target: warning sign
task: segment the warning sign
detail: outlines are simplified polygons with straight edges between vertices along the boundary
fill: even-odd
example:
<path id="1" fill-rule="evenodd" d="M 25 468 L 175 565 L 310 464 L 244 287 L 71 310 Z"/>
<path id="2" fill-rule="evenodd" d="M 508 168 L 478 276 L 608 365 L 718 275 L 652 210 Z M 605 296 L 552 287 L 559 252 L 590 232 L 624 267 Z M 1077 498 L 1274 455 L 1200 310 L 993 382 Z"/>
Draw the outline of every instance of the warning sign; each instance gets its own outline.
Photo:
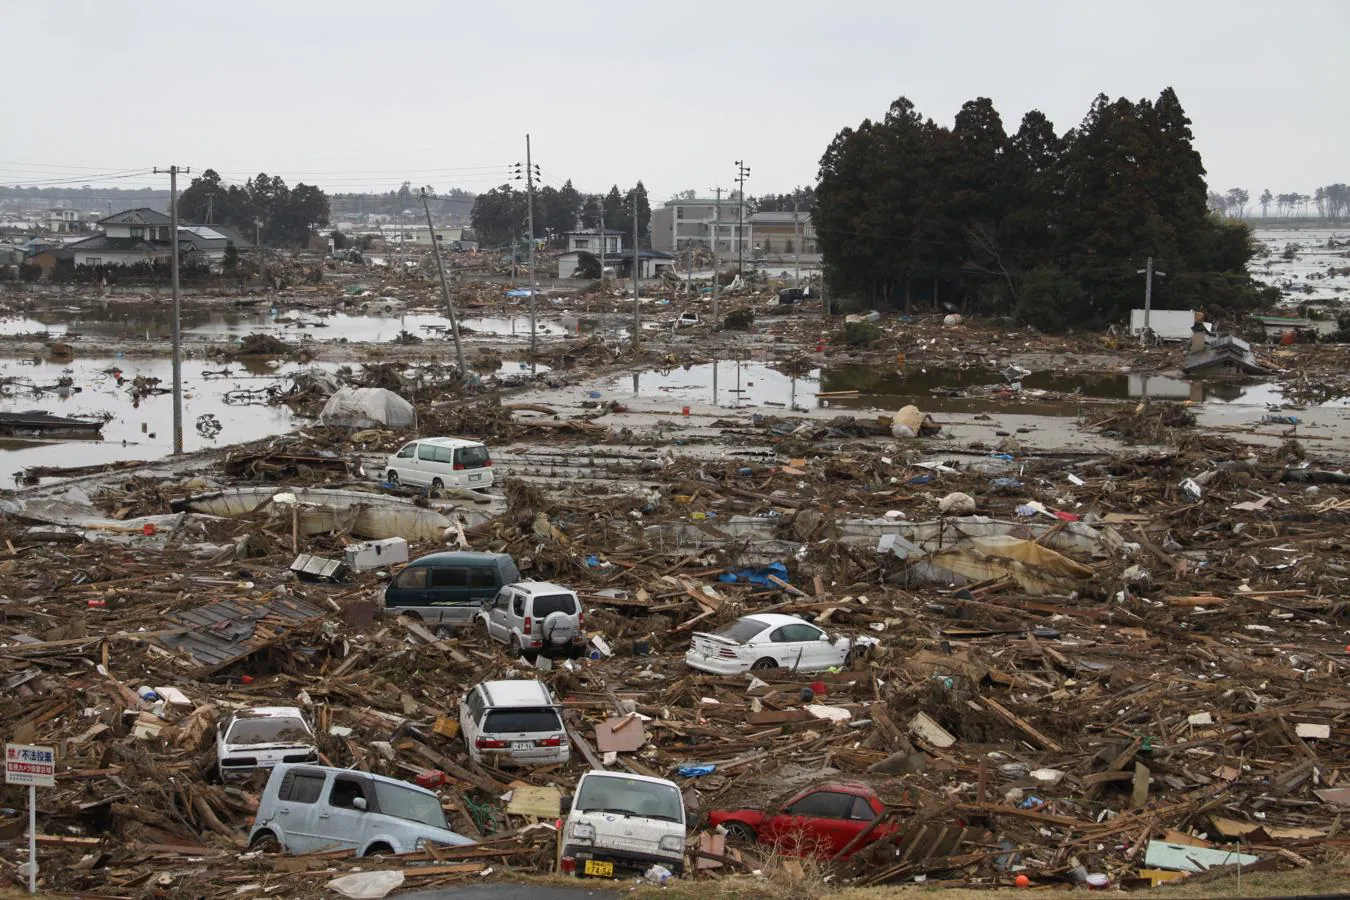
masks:
<path id="1" fill-rule="evenodd" d="M 5 744 L 5 783 L 10 784 L 44 786 L 50 787 L 55 785 L 55 759 L 54 748 L 41 746 L 13 744 Z"/>

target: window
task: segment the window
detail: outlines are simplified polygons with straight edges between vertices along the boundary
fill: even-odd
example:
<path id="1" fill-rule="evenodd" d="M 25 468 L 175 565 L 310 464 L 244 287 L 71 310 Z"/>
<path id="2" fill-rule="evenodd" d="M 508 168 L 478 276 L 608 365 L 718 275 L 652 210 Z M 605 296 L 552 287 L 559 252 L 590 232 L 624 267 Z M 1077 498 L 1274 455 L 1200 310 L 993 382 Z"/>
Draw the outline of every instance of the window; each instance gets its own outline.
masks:
<path id="1" fill-rule="evenodd" d="M 436 796 L 394 785 L 377 781 L 374 786 L 378 801 L 378 808 L 381 813 L 441 829 L 449 830 L 440 802 Z"/>
<path id="2" fill-rule="evenodd" d="M 355 809 L 356 807 L 353 801 L 357 798 L 367 799 L 362 783 L 356 779 L 345 777 L 337 777 L 330 792 L 329 805 L 333 807 Z"/>
<path id="3" fill-rule="evenodd" d="M 86 265 L 96 267 L 102 265 L 102 260 L 100 258 L 88 257 L 85 263 Z"/>
<path id="4" fill-rule="evenodd" d="M 582 250 L 587 250 L 589 247 L 589 239 L 582 238 L 574 239 L 575 249 Z"/>
<path id="5" fill-rule="evenodd" d="M 862 797 L 855 797 L 848 817 L 850 820 L 861 821 L 872 821 L 875 817 L 875 812 L 868 800 Z"/>
<path id="6" fill-rule="evenodd" d="M 398 576 L 395 583 L 398 588 L 419 589 L 425 589 L 428 585 L 429 568 L 424 566 L 419 566 L 405 569 Z"/>
<path id="7" fill-rule="evenodd" d="M 562 731 L 562 725 L 556 709 L 546 708 L 508 708 L 489 710 L 483 723 L 482 732 L 492 734 L 529 733 L 553 733 Z"/>
<path id="8" fill-rule="evenodd" d="M 130 233 L 130 238 L 134 240 L 143 240 L 145 236 L 145 229 L 142 227 L 132 227 L 129 229 Z"/>
<path id="9" fill-rule="evenodd" d="M 463 567 L 433 567 L 431 573 L 430 586 L 434 588 L 451 587 L 464 587 L 468 585 L 467 572 Z"/>
<path id="10" fill-rule="evenodd" d="M 490 458 L 486 447 L 482 445 L 458 448 L 455 452 L 454 462 L 467 468 L 478 468 L 486 465 Z"/>
<path id="11" fill-rule="evenodd" d="M 741 643 L 746 643 L 764 631 L 766 626 L 762 622 L 747 618 L 742 618 L 718 631 L 716 635 Z"/>
<path id="12" fill-rule="evenodd" d="M 818 640 L 822 632 L 812 626 L 804 624 L 789 624 L 779 628 L 771 634 L 770 641 L 777 643 L 787 643 L 808 642 Z"/>
<path id="13" fill-rule="evenodd" d="M 418 444 L 418 459 L 424 461 L 435 461 L 437 448 L 429 444 Z"/>
<path id="14" fill-rule="evenodd" d="M 494 569 L 490 567 L 478 566 L 468 570 L 467 575 L 469 587 L 494 587 L 498 584 Z"/>
<path id="15" fill-rule="evenodd" d="M 308 774 L 292 771 L 286 775 L 279 789 L 278 798 L 284 801 L 309 804 L 316 802 L 321 795 L 323 786 L 325 782 L 325 776 L 321 775 Z"/>
<path id="16" fill-rule="evenodd" d="M 225 738 L 226 743 L 230 745 L 251 745 L 273 743 L 300 742 L 308 743 L 311 739 L 309 731 L 304 722 L 297 717 L 257 717 L 237 718 L 230 726 Z"/>
<path id="17" fill-rule="evenodd" d="M 514 594 L 512 602 L 512 612 L 515 617 L 524 617 L 524 597 L 519 594 Z"/>
<path id="18" fill-rule="evenodd" d="M 418 445 L 415 443 L 409 443 L 402 448 L 397 454 L 397 458 L 404 459 L 410 459 L 414 457 Z"/>
<path id="19" fill-rule="evenodd" d="M 448 464 L 453 463 L 454 457 L 454 452 L 453 448 L 439 446 L 434 448 L 434 461 Z"/>
<path id="20" fill-rule="evenodd" d="M 570 594 L 555 594 L 535 597 L 533 604 L 533 614 L 538 618 L 543 619 L 557 611 L 571 616 L 577 612 L 576 599 Z"/>
<path id="21" fill-rule="evenodd" d="M 502 589 L 496 596 L 492 605 L 495 609 L 503 610 L 509 607 L 510 603 L 511 594 L 508 590 Z"/>
<path id="22" fill-rule="evenodd" d="M 850 795 L 831 791 L 818 791 L 802 798 L 787 808 L 786 812 L 790 815 L 795 816 L 846 819 L 854 798 Z"/>
<path id="23" fill-rule="evenodd" d="M 475 688 L 470 694 L 467 701 L 467 705 L 470 715 L 471 720 L 478 721 L 481 716 L 484 705 L 480 689 Z"/>
<path id="24" fill-rule="evenodd" d="M 637 814 L 650 818 L 679 823 L 684 822 L 683 800 L 679 791 L 672 786 L 617 776 L 587 775 L 584 779 L 574 800 L 573 808 L 585 812 L 611 811 L 622 814 Z"/>

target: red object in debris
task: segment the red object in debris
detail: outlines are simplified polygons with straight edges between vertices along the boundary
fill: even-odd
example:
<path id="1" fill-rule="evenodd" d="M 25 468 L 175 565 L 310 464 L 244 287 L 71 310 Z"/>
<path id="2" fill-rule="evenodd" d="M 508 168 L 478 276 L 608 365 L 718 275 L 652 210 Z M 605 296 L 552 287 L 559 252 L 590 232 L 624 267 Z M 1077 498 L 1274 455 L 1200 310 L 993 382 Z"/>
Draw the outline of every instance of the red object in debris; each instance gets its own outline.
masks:
<path id="1" fill-rule="evenodd" d="M 422 773 L 415 777 L 415 781 L 418 785 L 429 789 L 437 787 L 446 783 L 447 777 L 443 771 L 437 770 L 431 770 Z"/>
<path id="2" fill-rule="evenodd" d="M 827 691 L 826 684 L 822 681 L 817 680 L 811 683 L 810 687 L 813 693 L 817 697 L 821 697 L 826 695 Z"/>
<path id="3" fill-rule="evenodd" d="M 145 523 L 143 526 L 143 536 L 154 536 L 156 533 L 156 525 L 153 523 Z"/>
<path id="4" fill-rule="evenodd" d="M 1282 334 L 1280 341 L 1281 345 L 1287 346 L 1295 344 L 1296 340 L 1296 335 L 1294 331 L 1287 331 Z"/>
<path id="5" fill-rule="evenodd" d="M 690 416 L 690 407 L 685 405 L 682 409 L 682 416 Z"/>
<path id="6" fill-rule="evenodd" d="M 1080 520 L 1079 516 L 1075 514 L 1063 511 L 1055 511 L 1054 514 L 1055 518 L 1065 522 L 1076 522 Z"/>
<path id="7" fill-rule="evenodd" d="M 253 683 L 254 679 L 252 675 L 241 675 L 240 680 L 241 684 L 247 685 Z"/>
<path id="8" fill-rule="evenodd" d="M 901 826 L 888 822 L 873 826 L 874 820 L 885 812 L 885 805 L 870 786 L 857 781 L 820 782 L 792 796 L 780 809 L 739 808 L 709 810 L 708 817 L 709 826 L 737 824 L 754 835 L 756 840 L 790 856 L 832 856 L 848 847 L 852 841 L 866 830 L 869 834 L 850 850 L 850 855 L 872 843 L 893 835 Z"/>
<path id="9" fill-rule="evenodd" d="M 1020 888 L 1026 888 L 1030 886 L 1030 880 L 1028 876 L 1024 874 L 1018 874 L 1015 879 L 1015 884 Z"/>
<path id="10" fill-rule="evenodd" d="M 99 598 L 95 598 L 88 600 L 87 605 L 90 608 L 106 608 L 106 600 Z"/>

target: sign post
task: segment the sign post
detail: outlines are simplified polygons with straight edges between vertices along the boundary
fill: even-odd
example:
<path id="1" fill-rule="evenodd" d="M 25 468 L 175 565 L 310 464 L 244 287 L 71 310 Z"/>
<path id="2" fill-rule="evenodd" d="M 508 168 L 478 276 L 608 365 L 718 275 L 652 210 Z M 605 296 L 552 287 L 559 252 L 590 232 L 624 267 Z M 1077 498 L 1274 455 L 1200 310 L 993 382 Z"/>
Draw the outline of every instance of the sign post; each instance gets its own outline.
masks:
<path id="1" fill-rule="evenodd" d="M 29 858 L 28 869 L 30 894 L 35 893 L 37 872 L 36 835 L 36 786 L 54 787 L 55 783 L 55 756 L 53 747 L 6 743 L 5 748 L 5 783 L 27 785 L 29 789 Z"/>

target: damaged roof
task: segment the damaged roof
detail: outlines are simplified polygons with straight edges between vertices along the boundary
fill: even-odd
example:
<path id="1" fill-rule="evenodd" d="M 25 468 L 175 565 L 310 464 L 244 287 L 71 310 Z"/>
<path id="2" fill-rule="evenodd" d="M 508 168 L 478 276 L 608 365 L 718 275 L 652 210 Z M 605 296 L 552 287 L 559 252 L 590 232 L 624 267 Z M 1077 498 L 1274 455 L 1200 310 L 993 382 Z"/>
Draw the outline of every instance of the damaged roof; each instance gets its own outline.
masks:
<path id="1" fill-rule="evenodd" d="M 272 596 L 257 599 L 249 598 L 222 600 L 171 614 L 167 618 L 170 623 L 184 625 L 183 632 L 157 637 L 156 641 L 167 649 L 186 653 L 198 663 L 204 674 L 217 670 L 279 641 L 292 629 L 324 615 L 324 610 L 311 604 L 289 597 Z"/>

